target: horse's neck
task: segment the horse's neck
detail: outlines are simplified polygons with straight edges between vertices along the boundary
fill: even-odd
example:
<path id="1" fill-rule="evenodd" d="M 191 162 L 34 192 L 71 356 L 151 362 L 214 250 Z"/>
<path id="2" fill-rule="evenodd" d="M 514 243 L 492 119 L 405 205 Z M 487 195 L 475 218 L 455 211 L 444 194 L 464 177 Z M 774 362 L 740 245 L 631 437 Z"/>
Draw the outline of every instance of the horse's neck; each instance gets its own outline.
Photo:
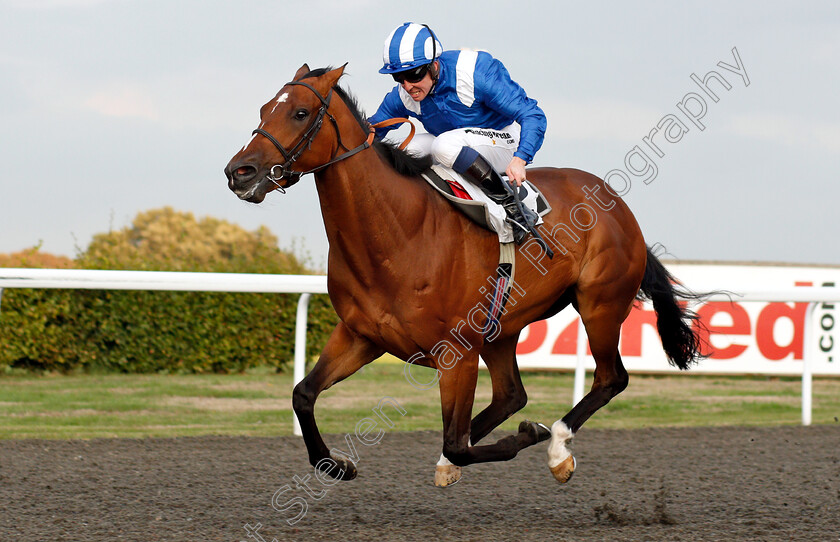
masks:
<path id="1" fill-rule="evenodd" d="M 386 165 L 376 151 L 371 148 L 333 166 L 316 176 L 316 183 L 327 235 L 330 245 L 330 258 L 340 258 L 356 270 L 368 266 L 379 267 L 383 261 L 404 250 L 407 244 L 421 234 L 428 214 L 434 211 L 437 206 L 430 202 L 429 193 L 420 180 L 403 177 Z"/>

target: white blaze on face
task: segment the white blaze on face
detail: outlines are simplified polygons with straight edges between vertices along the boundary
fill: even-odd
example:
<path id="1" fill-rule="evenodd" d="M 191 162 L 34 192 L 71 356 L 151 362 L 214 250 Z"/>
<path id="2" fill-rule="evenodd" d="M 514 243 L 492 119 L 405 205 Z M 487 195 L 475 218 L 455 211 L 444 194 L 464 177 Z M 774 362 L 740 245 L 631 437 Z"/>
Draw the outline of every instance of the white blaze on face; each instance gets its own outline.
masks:
<path id="1" fill-rule="evenodd" d="M 274 107 L 271 112 L 273 114 L 279 104 L 287 101 L 289 95 L 286 91 L 285 93 L 281 94 L 277 99 Z"/>
<path id="2" fill-rule="evenodd" d="M 243 152 L 250 144 L 253 141 L 257 134 L 255 133 L 254 133 L 249 140 L 243 147 L 240 152 Z"/>
<path id="3" fill-rule="evenodd" d="M 279 96 L 275 102 L 275 105 L 270 113 L 273 114 L 279 104 L 287 101 L 289 95 L 288 92 L 285 92 Z M 247 148 L 254 139 L 257 134 L 253 134 L 249 141 L 244 145 L 240 152 L 242 152 L 247 149 Z M 260 124 L 259 128 L 262 129 L 265 124 L 264 122 Z"/>

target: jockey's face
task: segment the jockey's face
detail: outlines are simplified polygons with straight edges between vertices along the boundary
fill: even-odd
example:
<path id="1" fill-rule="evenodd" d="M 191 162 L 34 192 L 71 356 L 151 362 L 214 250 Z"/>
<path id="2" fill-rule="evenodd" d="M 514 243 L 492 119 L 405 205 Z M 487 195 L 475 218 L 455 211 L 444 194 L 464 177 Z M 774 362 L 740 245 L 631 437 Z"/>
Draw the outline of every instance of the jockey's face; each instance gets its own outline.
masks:
<path id="1" fill-rule="evenodd" d="M 434 81 L 429 71 L 427 71 L 425 76 L 419 82 L 413 83 L 405 80 L 400 83 L 402 87 L 411 97 L 414 101 L 419 102 L 423 100 L 429 93 L 434 85 Z M 436 61 L 434 64 L 436 69 L 438 64 Z"/>

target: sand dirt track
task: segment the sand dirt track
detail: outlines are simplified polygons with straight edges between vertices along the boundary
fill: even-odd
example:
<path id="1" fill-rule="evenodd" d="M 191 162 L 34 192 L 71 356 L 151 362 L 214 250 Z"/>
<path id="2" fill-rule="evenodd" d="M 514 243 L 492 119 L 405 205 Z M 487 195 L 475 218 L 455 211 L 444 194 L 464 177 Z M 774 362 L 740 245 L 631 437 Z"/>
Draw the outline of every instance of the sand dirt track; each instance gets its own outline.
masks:
<path id="1" fill-rule="evenodd" d="M 311 474 L 300 438 L 234 438 L 212 437 L 167 439 L 67 441 L 0 441 L 0 540 L 160 541 L 249 541 L 244 525 L 261 523 L 264 540 L 634 540 L 840 540 L 840 424 L 818 427 L 613 430 L 582 430 L 573 445 L 579 468 L 568 485 L 558 486 L 545 466 L 546 442 L 524 452 L 511 462 L 470 466 L 459 484 L 443 490 L 432 486 L 433 469 L 441 444 L 439 432 L 389 433 L 375 446 L 357 446 L 360 458 L 358 479 L 329 488 L 319 501 L 309 497 L 307 516 L 291 527 L 284 520 L 295 512 L 280 513 L 269 506 L 272 495 L 295 476 Z M 344 434 L 327 437 L 330 447 L 343 442 Z M 301 489 L 286 493 L 280 505 L 294 495 L 305 496 Z M 309 485 L 320 490 L 323 486 L 312 478 Z"/>

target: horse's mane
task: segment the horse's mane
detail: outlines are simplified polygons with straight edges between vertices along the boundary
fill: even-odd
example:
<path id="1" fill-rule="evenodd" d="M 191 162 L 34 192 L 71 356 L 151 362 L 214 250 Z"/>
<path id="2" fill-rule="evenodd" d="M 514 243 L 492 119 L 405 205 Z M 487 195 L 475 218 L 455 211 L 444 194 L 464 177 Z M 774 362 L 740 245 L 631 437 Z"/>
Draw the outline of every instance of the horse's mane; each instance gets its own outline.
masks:
<path id="1" fill-rule="evenodd" d="M 429 156 L 418 157 L 398 148 L 397 145 L 377 138 L 373 143 L 373 147 L 384 160 L 401 175 L 412 176 L 417 176 L 431 167 L 432 162 Z M 367 117 L 362 110 L 357 99 L 337 84 L 334 88 L 337 95 L 342 99 L 358 122 L 366 128 L 370 127 Z M 313 69 L 301 78 L 320 77 L 333 68 L 331 67 Z"/>

